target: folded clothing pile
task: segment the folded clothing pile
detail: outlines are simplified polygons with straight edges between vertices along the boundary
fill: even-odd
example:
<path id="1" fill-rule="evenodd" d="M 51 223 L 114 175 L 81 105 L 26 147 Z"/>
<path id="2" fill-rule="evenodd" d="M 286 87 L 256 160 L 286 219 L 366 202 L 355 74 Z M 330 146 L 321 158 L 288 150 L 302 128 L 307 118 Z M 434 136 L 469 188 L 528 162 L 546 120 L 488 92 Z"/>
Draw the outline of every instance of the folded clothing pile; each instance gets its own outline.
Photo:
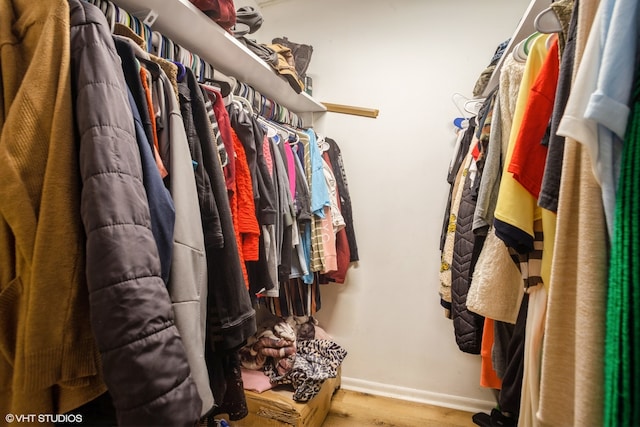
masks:
<path id="1" fill-rule="evenodd" d="M 339 366 L 347 355 L 347 351 L 333 341 L 329 335 L 315 324 L 315 320 L 310 317 L 290 317 L 285 320 L 277 319 L 271 319 L 260 327 L 256 333 L 239 352 L 241 364 L 245 370 L 262 371 L 269 378 L 272 385 L 291 384 L 294 389 L 293 399 L 298 402 L 306 402 L 318 394 L 325 379 L 337 377 Z M 260 383 L 252 376 L 251 383 Z M 267 388 L 263 386 L 259 387 L 263 390 Z"/>
<path id="2" fill-rule="evenodd" d="M 296 334 L 293 328 L 286 321 L 282 321 L 257 333 L 248 340 L 246 345 L 240 349 L 239 354 L 242 366 L 247 369 L 258 370 L 263 368 L 270 358 L 275 359 L 277 365 L 279 360 L 296 354 Z"/>
<path id="3" fill-rule="evenodd" d="M 211 19 L 223 28 L 229 32 L 236 23 L 236 12 L 234 2 L 233 0 L 189 0 L 194 5 Z"/>
<path id="4" fill-rule="evenodd" d="M 269 365 L 265 365 L 265 371 L 273 384 L 291 384 L 294 389 L 293 400 L 300 402 L 307 402 L 319 393 L 323 383 L 327 379 L 336 377 L 340 366 L 347 354 L 346 350 L 333 341 L 327 340 L 307 340 L 298 342 L 297 351 L 290 369 L 282 373 Z"/>

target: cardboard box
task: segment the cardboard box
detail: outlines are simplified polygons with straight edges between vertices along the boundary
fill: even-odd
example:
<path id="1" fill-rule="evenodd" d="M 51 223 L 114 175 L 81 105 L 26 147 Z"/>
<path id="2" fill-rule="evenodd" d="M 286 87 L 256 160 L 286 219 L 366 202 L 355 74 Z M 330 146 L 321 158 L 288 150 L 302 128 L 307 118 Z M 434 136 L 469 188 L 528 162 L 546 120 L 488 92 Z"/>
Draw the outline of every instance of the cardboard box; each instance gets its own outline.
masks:
<path id="1" fill-rule="evenodd" d="M 340 386 L 340 372 L 337 378 L 325 380 L 319 393 L 311 401 L 304 403 L 298 403 L 293 400 L 293 392 L 290 386 L 279 386 L 271 390 L 261 393 L 245 391 L 249 415 L 241 420 L 229 424 L 234 427 L 318 427 L 322 425 L 329 411 L 333 395 Z"/>

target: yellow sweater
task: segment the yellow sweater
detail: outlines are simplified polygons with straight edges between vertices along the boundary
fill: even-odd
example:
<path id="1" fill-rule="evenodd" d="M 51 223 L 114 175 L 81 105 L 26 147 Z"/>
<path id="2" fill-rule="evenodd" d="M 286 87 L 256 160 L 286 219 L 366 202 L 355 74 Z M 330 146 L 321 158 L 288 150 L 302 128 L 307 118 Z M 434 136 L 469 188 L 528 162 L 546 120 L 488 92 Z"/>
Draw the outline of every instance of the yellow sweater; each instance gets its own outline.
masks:
<path id="1" fill-rule="evenodd" d="M 77 144 L 74 138 L 69 49 L 69 8 L 66 0 L 37 1 L 27 0 L 0 0 L 0 68 L 2 98 L 0 106 L 0 326 L 0 414 L 60 413 L 70 411 L 96 397 L 107 389 L 102 382 L 99 356 L 90 327 L 88 293 L 84 273 L 84 237 L 80 215 L 80 185 Z"/>

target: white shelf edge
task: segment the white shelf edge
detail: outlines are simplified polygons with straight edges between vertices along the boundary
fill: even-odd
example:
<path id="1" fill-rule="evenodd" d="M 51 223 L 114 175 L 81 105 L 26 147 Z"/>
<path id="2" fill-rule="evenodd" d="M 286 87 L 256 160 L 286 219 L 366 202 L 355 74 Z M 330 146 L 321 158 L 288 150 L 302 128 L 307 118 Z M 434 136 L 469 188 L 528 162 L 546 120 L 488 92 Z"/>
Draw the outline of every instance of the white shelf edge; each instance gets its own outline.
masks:
<path id="1" fill-rule="evenodd" d="M 266 97 L 296 113 L 313 112 L 323 112 L 327 109 L 320 103 L 304 92 L 297 94 L 285 80 L 274 72 L 271 67 L 208 17 L 187 0 L 158 0 L 153 2 L 142 0 L 111 0 L 116 4 L 133 14 L 153 10 L 158 16 L 152 27 L 191 52 L 195 53 L 222 73 L 231 76 L 251 86 Z"/>

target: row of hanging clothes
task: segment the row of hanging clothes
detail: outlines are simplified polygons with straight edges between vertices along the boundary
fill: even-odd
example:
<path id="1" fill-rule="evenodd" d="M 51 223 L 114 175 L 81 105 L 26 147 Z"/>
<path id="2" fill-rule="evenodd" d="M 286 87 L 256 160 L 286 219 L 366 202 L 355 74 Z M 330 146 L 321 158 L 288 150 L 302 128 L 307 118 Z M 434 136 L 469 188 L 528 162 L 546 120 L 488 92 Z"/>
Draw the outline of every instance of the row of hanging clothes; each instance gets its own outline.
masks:
<path id="1" fill-rule="evenodd" d="M 4 2 L 0 12 L 7 25 L 0 25 L 0 39 L 7 41 L 1 65 L 3 99 L 0 144 L 1 173 L 0 242 L 0 315 L 3 325 L 0 341 L 0 412 L 15 414 L 80 414 L 86 424 L 173 425 L 215 424 L 213 416 L 223 413 L 236 420 L 247 415 L 238 351 L 256 331 L 256 306 L 269 307 L 276 315 L 312 316 L 320 307 L 320 283 L 343 282 L 349 265 L 358 258 L 347 182 L 339 147 L 333 139 L 319 136 L 312 130 L 283 125 L 258 115 L 250 101 L 202 81 L 194 70 L 149 52 L 148 39 L 120 22 L 122 9 L 110 20 L 108 10 L 80 0 L 59 0 L 51 2 Z"/>
<path id="2" fill-rule="evenodd" d="M 236 81 L 233 90 L 234 94 L 246 99 L 250 102 L 252 109 L 257 112 L 260 116 L 272 121 L 298 128 L 304 127 L 304 123 L 301 117 L 280 104 L 266 97 L 249 85 L 242 82 Z"/>
<path id="3" fill-rule="evenodd" d="M 184 67 L 190 68 L 200 83 L 208 82 L 219 87 L 225 96 L 231 92 L 250 100 L 254 110 L 267 119 L 298 128 L 305 127 L 302 118 L 286 107 L 271 99 L 266 97 L 247 83 L 239 81 L 231 76 L 226 76 L 203 59 L 196 53 L 190 51 L 161 33 L 153 30 L 147 23 L 109 0 L 86 0 L 100 9 L 105 15 L 112 32 L 117 24 L 127 27 L 145 41 L 144 49 L 149 53 L 176 63 L 182 73 Z"/>
<path id="4" fill-rule="evenodd" d="M 473 421 L 482 426 L 505 425 L 531 426 L 640 425 L 640 378 L 635 371 L 640 355 L 639 300 L 635 296 L 640 275 L 637 223 L 638 167 L 638 87 L 637 46 L 639 9 L 637 2 L 621 0 L 559 0 L 540 8 L 541 1 L 534 0 L 528 10 L 543 10 L 522 20 L 534 23 L 536 32 L 502 43 L 474 88 L 474 100 L 453 96 L 463 116 L 455 121 L 457 137 L 448 175 L 450 190 L 441 237 L 440 301 L 453 325 L 456 342 L 462 351 L 481 355 L 481 386 L 498 390 L 496 406 L 491 412 L 474 414 Z M 482 103 L 477 115 L 466 108 L 471 100 Z M 497 85 L 490 88 L 491 75 L 498 76 Z"/>

